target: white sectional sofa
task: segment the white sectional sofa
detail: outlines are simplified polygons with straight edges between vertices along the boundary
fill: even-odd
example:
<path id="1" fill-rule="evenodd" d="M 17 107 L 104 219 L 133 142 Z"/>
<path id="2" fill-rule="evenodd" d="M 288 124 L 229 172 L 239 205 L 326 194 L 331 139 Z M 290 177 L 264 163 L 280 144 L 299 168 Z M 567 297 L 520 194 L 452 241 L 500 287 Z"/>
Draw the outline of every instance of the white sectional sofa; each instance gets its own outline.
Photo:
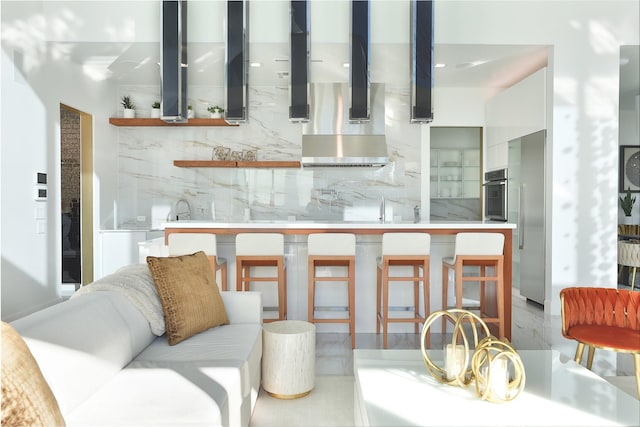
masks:
<path id="1" fill-rule="evenodd" d="M 256 401 L 261 379 L 262 331 L 262 302 L 260 292 L 221 292 L 230 324 L 211 328 L 172 346 L 167 345 L 166 335 L 157 336 L 152 331 L 152 323 L 140 308 L 140 300 L 136 303 L 125 293 L 95 286 L 96 291 L 88 292 L 15 321 L 11 324 L 25 340 L 58 402 L 67 425 L 88 426 L 196 426 L 247 426 Z M 145 265 L 130 267 L 144 270 Z"/>

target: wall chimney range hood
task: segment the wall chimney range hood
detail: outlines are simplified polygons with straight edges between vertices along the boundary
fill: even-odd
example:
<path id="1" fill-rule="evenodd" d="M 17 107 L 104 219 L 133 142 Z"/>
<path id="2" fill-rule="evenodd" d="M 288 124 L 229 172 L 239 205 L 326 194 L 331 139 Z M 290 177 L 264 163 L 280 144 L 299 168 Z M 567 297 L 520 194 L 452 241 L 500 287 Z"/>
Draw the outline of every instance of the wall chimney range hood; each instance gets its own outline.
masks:
<path id="1" fill-rule="evenodd" d="M 187 121 L 187 0 L 164 1 L 161 6 L 161 50 L 160 54 L 161 62 L 160 76 L 161 84 L 161 119 L 167 122 L 178 123 Z"/>
<path id="2" fill-rule="evenodd" d="M 349 121 L 349 85 L 341 83 L 312 83 L 310 87 L 311 117 L 309 122 L 302 125 L 302 157 L 301 162 L 304 167 L 334 166 L 385 166 L 389 161 L 385 133 L 384 84 L 370 84 L 370 91 L 371 108 L 369 121 L 355 122 Z"/>

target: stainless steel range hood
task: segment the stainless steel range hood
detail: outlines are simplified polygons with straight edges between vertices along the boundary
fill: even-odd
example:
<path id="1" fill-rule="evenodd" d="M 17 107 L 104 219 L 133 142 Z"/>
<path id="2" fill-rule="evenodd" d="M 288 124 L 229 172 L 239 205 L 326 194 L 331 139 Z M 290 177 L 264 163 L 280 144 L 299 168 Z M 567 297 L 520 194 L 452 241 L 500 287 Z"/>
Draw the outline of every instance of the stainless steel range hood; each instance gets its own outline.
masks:
<path id="1" fill-rule="evenodd" d="M 383 166 L 389 162 L 384 129 L 384 84 L 370 84 L 371 115 L 369 121 L 350 122 L 348 117 L 350 93 L 348 84 L 337 83 L 315 83 L 310 85 L 310 94 L 311 114 L 310 121 L 303 124 L 302 147 L 302 165 L 306 167 L 316 166 Z"/>

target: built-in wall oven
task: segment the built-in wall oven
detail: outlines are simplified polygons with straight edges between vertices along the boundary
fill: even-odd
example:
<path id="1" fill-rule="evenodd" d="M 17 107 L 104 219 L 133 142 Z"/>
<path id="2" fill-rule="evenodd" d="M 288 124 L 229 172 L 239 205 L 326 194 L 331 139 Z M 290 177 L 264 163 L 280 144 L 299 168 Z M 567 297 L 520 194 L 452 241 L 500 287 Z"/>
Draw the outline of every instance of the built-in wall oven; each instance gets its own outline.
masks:
<path id="1" fill-rule="evenodd" d="M 497 221 L 507 221 L 507 169 L 501 169 L 493 171 L 487 172 L 485 174 L 484 192 L 485 196 L 484 201 L 485 219 Z"/>

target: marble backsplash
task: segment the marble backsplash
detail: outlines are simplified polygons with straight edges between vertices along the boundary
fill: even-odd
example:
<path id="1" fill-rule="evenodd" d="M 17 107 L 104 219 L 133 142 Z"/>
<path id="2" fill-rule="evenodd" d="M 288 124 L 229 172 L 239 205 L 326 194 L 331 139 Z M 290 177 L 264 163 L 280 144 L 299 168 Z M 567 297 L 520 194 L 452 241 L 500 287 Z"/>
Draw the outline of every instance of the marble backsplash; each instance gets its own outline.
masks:
<path id="1" fill-rule="evenodd" d="M 413 207 L 420 204 L 420 125 L 409 123 L 409 88 L 385 88 L 385 128 L 391 163 L 381 168 L 358 167 L 278 169 L 228 168 L 182 168 L 173 166 L 173 160 L 212 160 L 213 148 L 222 145 L 234 151 L 257 150 L 258 160 L 300 160 L 302 125 L 290 122 L 288 118 L 288 90 L 277 87 L 249 87 L 249 120 L 237 127 L 119 127 L 117 131 L 118 145 L 118 186 L 116 223 L 121 229 L 132 226 L 156 228 L 160 223 L 176 218 L 176 202 L 186 200 L 190 208 L 190 219 L 243 220 L 248 207 L 252 220 L 305 219 L 324 220 L 374 220 L 378 218 L 381 196 L 386 197 L 387 217 L 400 216 L 404 221 L 413 220 Z M 189 87 L 189 93 L 198 95 L 189 98 L 197 117 L 208 117 L 207 105 L 222 105 L 223 87 Z M 138 106 L 136 117 L 149 117 L 152 102 L 159 98 L 159 86 L 121 86 L 119 95 L 129 94 Z M 122 116 L 121 108 L 116 115 Z"/>

